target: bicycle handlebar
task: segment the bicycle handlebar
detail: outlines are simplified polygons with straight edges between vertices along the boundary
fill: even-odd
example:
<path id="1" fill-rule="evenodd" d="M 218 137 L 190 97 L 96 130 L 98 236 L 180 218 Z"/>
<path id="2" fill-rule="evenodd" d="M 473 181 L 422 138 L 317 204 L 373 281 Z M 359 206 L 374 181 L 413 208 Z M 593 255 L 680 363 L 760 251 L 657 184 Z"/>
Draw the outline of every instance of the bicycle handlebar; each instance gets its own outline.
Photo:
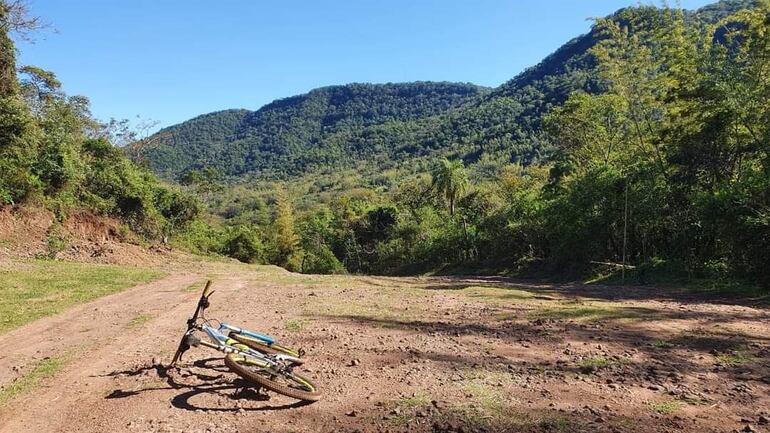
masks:
<path id="1" fill-rule="evenodd" d="M 198 317 L 209 306 L 208 297 L 214 292 L 211 290 L 212 280 L 207 280 L 201 297 L 199 300 L 194 313 L 187 321 L 187 331 L 182 338 L 170 366 L 175 365 L 177 361 L 181 359 L 182 355 L 190 348 L 191 342 L 198 342 L 201 340 L 193 338 L 191 331 L 196 328 Z"/>
<path id="2" fill-rule="evenodd" d="M 212 282 L 211 280 L 207 280 L 202 296 L 205 297 L 206 297 L 210 294 L 209 292 Z"/>

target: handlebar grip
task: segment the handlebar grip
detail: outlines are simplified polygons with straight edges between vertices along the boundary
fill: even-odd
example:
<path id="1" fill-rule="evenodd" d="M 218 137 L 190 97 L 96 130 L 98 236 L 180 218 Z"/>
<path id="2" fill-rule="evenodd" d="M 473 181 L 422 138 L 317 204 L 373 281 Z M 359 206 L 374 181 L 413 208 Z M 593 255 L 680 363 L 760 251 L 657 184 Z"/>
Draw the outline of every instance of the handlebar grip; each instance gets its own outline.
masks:
<path id="1" fill-rule="evenodd" d="M 208 280 L 205 286 L 202 296 L 205 297 L 210 293 L 210 287 L 212 283 L 212 281 L 210 280 Z"/>

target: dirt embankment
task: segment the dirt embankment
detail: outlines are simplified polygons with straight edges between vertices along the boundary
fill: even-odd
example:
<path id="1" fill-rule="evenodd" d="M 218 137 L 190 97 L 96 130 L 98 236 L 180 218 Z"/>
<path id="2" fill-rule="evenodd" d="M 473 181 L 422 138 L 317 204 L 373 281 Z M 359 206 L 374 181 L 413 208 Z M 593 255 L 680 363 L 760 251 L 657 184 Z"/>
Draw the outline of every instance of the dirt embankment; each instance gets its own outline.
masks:
<path id="1" fill-rule="evenodd" d="M 153 265 L 167 262 L 179 255 L 167 246 L 157 243 L 148 244 L 142 241 L 116 219 L 98 215 L 86 210 L 71 210 L 63 221 L 59 221 L 54 213 L 44 208 L 25 206 L 0 206 L 0 257 L 30 258 L 41 257 L 92 263 L 136 265 Z"/>

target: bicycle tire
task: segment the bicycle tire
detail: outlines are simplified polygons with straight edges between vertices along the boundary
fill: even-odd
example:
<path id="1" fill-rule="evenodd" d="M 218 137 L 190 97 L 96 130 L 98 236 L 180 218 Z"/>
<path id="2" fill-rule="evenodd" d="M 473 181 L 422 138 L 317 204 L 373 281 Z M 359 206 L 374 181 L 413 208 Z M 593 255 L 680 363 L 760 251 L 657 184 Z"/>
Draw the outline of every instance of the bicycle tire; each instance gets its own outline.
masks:
<path id="1" fill-rule="evenodd" d="M 266 354 L 282 354 L 291 356 L 298 359 L 291 362 L 295 365 L 300 365 L 304 364 L 304 360 L 300 356 L 300 352 L 275 344 L 269 344 L 261 340 L 245 336 L 235 332 L 231 332 L 227 335 L 234 340 L 250 348 Z"/>
<path id="2" fill-rule="evenodd" d="M 280 383 L 268 377 L 269 371 L 265 369 L 260 368 L 256 365 L 249 365 L 248 358 L 243 356 L 230 353 L 225 358 L 225 363 L 229 369 L 243 378 L 280 394 L 303 401 L 312 402 L 318 401 L 322 395 L 311 381 L 299 375 L 292 373 L 281 373 L 283 377 L 299 388 L 294 387 Z M 258 367 L 256 369 L 249 367 Z"/>

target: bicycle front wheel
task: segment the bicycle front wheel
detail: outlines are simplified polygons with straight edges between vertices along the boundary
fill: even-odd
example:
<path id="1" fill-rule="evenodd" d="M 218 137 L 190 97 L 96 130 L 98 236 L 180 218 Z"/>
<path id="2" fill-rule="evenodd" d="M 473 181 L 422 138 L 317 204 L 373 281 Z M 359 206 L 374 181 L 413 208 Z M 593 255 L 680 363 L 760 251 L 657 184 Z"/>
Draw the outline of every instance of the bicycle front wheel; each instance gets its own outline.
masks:
<path id="1" fill-rule="evenodd" d="M 300 400 L 311 402 L 317 401 L 322 397 L 316 386 L 310 380 L 292 372 L 283 372 L 277 373 L 268 368 L 261 367 L 259 364 L 247 357 L 232 353 L 225 356 L 225 364 L 234 372 L 248 381 L 255 383 L 280 394 Z"/>

